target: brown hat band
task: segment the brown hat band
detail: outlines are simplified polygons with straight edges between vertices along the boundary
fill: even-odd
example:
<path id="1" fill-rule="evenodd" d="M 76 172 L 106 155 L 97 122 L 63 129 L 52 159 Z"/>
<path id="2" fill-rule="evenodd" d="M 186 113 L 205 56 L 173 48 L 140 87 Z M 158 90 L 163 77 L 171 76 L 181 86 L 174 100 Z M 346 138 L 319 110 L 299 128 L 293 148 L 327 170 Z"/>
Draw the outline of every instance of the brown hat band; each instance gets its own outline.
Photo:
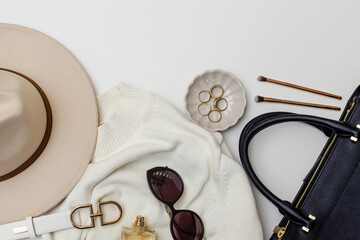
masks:
<path id="1" fill-rule="evenodd" d="M 18 72 L 11 70 L 3 68 L 0 68 L 0 70 L 7 71 L 18 75 L 24 78 L 30 82 L 37 90 L 41 96 L 42 100 L 43 100 L 46 112 L 46 129 L 42 140 L 40 144 L 33 154 L 22 164 L 18 167 L 10 172 L 4 175 L 0 176 L 0 182 L 11 178 L 15 176 L 23 171 L 36 161 L 36 160 L 41 154 L 45 148 L 49 140 L 51 134 L 52 124 L 52 113 L 50 104 L 46 95 L 44 92 L 37 83 L 27 76 Z"/>

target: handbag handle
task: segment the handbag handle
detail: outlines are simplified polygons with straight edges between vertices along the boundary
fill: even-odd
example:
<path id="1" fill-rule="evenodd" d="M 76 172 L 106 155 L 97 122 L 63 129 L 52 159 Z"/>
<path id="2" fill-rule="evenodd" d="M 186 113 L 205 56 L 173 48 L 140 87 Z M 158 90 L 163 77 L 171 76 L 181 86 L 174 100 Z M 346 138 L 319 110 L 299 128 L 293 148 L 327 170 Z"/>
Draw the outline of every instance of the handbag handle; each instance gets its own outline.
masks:
<path id="1" fill-rule="evenodd" d="M 283 215 L 290 221 L 298 225 L 306 227 L 302 229 L 310 229 L 315 219 L 314 217 L 295 207 L 288 202 L 279 198 L 266 188 L 256 175 L 249 161 L 248 146 L 252 138 L 258 133 L 266 128 L 279 123 L 288 122 L 303 122 L 316 127 L 324 131 L 325 133 L 334 132 L 339 136 L 344 137 L 349 137 L 351 141 L 356 142 L 360 135 L 360 129 L 345 122 L 328 119 L 309 115 L 305 115 L 286 112 L 274 112 L 261 115 L 253 119 L 246 125 L 241 134 L 239 144 L 239 151 L 242 164 L 249 177 L 261 193 L 276 206 Z"/>

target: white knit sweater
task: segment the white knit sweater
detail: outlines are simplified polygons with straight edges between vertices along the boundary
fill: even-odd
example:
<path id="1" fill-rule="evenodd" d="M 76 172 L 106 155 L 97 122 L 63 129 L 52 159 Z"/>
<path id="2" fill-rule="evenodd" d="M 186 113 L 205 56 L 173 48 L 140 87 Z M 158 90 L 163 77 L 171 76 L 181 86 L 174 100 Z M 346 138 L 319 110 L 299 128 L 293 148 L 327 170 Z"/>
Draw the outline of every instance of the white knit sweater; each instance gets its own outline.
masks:
<path id="1" fill-rule="evenodd" d="M 123 211 L 123 215 L 120 221 L 115 224 L 101 227 L 98 221 L 96 228 L 84 230 L 70 229 L 43 235 L 37 238 L 44 240 L 70 240 L 74 239 L 99 240 L 120 240 L 122 227 L 129 226 L 134 222 L 136 215 L 144 215 L 150 229 L 155 230 L 159 240 L 168 240 L 172 239 L 169 226 L 170 220 L 163 206 L 152 194 L 149 189 L 146 178 L 146 171 L 157 166 L 166 166 L 178 172 L 182 178 L 185 186 L 184 193 L 175 206 L 176 209 L 189 209 L 194 211 L 202 218 L 205 228 L 205 235 L 207 240 L 262 240 L 262 232 L 249 182 L 242 168 L 232 157 L 223 141 L 221 134 L 217 133 L 211 133 L 192 123 L 171 105 L 162 99 L 146 92 L 135 89 L 124 84 L 120 84 L 98 97 L 98 102 L 100 123 L 96 148 L 93 158 L 82 178 L 77 185 L 64 201 L 59 204 L 51 213 L 69 210 L 73 207 L 80 204 L 91 203 L 95 206 L 98 201 L 114 200 L 121 204 Z M 83 223 L 89 223 L 88 213 L 80 216 Z"/>

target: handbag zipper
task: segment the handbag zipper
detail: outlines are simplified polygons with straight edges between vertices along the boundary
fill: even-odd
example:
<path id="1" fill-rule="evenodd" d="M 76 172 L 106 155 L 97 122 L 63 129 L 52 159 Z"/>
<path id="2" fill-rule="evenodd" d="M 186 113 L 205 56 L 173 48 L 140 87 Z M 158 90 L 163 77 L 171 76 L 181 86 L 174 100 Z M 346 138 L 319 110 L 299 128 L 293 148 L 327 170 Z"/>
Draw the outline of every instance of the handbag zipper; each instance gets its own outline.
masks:
<path id="1" fill-rule="evenodd" d="M 298 208 L 301 202 L 305 196 L 310 187 L 311 183 L 314 181 L 315 177 L 317 174 L 324 161 L 324 160 L 328 153 L 330 149 L 334 143 L 337 137 L 337 134 L 335 134 L 332 139 L 330 143 L 320 161 L 310 180 L 300 198 L 297 203 L 295 207 Z M 277 236 L 278 240 L 281 240 L 284 236 L 289 225 L 290 221 L 288 220 L 286 225 L 285 227 L 281 227 L 277 226 L 275 227 L 273 232 L 278 235 Z M 343 120 L 344 122 L 346 121 L 349 114 L 353 108 L 355 104 L 355 102 L 354 101 L 348 110 Z"/>

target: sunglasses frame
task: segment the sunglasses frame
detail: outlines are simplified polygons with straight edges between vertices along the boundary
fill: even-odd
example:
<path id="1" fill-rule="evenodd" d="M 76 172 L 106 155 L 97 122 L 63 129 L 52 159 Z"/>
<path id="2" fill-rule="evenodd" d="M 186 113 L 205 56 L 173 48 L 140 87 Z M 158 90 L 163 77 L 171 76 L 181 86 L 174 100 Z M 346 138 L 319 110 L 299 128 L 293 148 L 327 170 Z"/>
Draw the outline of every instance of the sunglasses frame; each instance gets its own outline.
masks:
<path id="1" fill-rule="evenodd" d="M 170 229 L 172 237 L 177 240 L 173 231 L 174 222 L 174 218 L 178 213 L 183 212 L 188 212 L 195 215 L 200 221 L 201 225 L 202 231 L 200 239 L 203 239 L 205 230 L 202 220 L 198 214 L 193 211 L 185 209 L 176 210 L 174 207 L 175 203 L 180 199 L 183 193 L 184 189 L 184 185 L 183 181 L 181 177 L 177 172 L 172 169 L 171 169 L 166 166 L 167 167 L 156 167 L 148 170 L 147 173 L 147 181 L 150 189 L 152 193 L 155 197 L 157 199 L 161 202 L 166 205 L 166 211 L 168 212 L 170 219 L 171 217 L 170 224 Z M 180 181 L 182 186 L 182 188 L 178 198 L 175 200 L 171 202 L 166 202 L 162 200 L 157 196 L 153 190 L 150 179 L 152 178 L 154 172 L 163 171 L 169 171 L 176 175 Z M 168 210 L 170 211 L 171 215 L 169 214 Z"/>

